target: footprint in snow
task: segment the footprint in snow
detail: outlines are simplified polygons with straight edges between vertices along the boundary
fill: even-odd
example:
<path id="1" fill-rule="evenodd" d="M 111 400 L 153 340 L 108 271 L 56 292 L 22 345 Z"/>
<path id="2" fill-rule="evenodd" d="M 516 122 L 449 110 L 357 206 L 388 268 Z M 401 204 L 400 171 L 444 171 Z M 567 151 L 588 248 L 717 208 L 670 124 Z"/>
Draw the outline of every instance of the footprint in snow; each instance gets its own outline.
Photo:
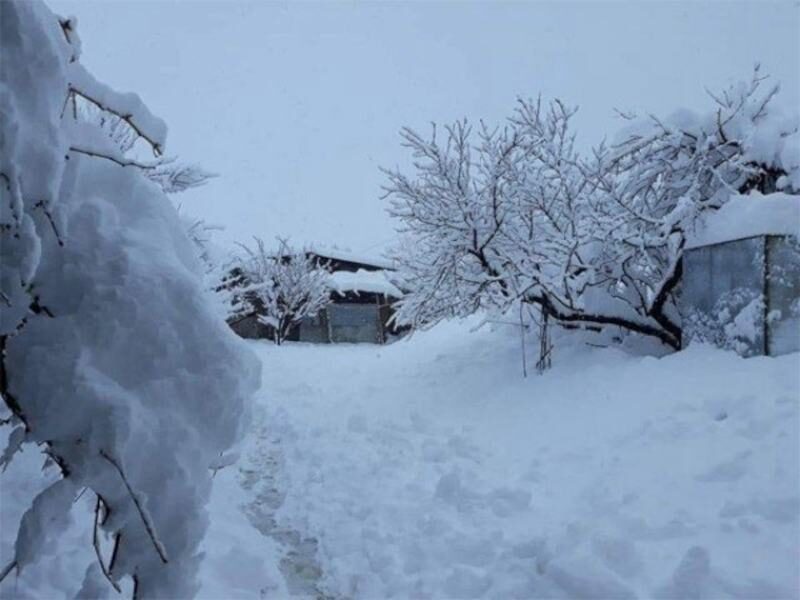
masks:
<path id="1" fill-rule="evenodd" d="M 717 482 L 730 482 L 737 481 L 746 474 L 748 469 L 747 460 L 752 453 L 751 451 L 745 451 L 726 461 L 721 462 L 705 472 L 695 476 L 696 481 L 708 482 L 712 483 Z"/>

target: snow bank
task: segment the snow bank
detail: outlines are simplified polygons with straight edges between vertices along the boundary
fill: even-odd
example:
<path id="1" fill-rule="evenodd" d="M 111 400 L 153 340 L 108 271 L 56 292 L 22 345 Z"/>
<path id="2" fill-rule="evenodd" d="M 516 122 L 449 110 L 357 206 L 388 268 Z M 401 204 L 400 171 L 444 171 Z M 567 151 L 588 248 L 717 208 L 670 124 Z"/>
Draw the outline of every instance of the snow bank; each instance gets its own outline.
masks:
<path id="1" fill-rule="evenodd" d="M 734 354 L 699 345 L 662 359 L 630 357 L 612 350 L 569 348 L 557 339 L 555 367 L 545 375 L 522 379 L 517 332 L 481 330 L 470 335 L 468 327 L 447 323 L 387 347 L 326 347 L 298 344 L 276 349 L 265 343 L 252 343 L 269 367 L 261 406 L 284 450 L 286 496 L 276 515 L 278 527 L 298 530 L 317 541 L 323 593 L 338 598 L 796 598 L 800 589 L 797 567 L 800 550 L 800 356 L 741 359 Z"/>
<path id="2" fill-rule="evenodd" d="M 791 235 L 800 238 L 800 196 L 783 193 L 776 193 L 764 195 L 754 192 L 748 195 L 735 195 L 717 211 L 704 213 L 698 220 L 692 233 L 687 236 L 687 249 L 726 242 L 761 235 Z"/>
<path id="3" fill-rule="evenodd" d="M 330 285 L 333 290 L 340 293 L 351 292 L 357 293 L 362 292 L 382 294 L 395 298 L 402 298 L 402 292 L 393 284 L 389 280 L 384 272 L 380 271 L 368 271 L 360 269 L 355 272 L 337 271 L 330 274 Z"/>

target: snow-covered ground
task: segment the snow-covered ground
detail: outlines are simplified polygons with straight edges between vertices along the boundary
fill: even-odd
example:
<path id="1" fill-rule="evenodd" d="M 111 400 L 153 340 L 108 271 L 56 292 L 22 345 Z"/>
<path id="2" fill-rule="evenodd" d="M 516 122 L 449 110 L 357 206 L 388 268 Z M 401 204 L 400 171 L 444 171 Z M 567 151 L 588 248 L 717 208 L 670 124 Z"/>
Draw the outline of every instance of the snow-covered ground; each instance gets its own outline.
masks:
<path id="1" fill-rule="evenodd" d="M 249 343 L 263 361 L 264 388 L 255 401 L 252 429 L 242 446 L 239 464 L 219 471 L 215 478 L 200 597 L 204 599 L 313 597 L 350 598 L 797 598 L 800 594 L 800 355 L 745 359 L 703 346 L 660 359 L 629 356 L 619 351 L 557 344 L 552 371 L 522 379 L 518 338 L 512 328 L 471 332 L 466 324 L 446 324 L 390 346 Z M 61 545 L 71 552 L 56 552 L 0 591 L 1 597 L 52 597 L 76 566 L 91 559 L 91 500 L 76 504 L 76 524 Z M 3 477 L 3 556 L 8 548 L 15 496 L 29 495 L 22 477 L 24 461 L 17 460 Z"/>
<path id="2" fill-rule="evenodd" d="M 449 324 L 386 347 L 251 344 L 263 360 L 265 386 L 256 406 L 257 427 L 243 463 L 251 495 L 276 490 L 278 510 L 262 510 L 272 529 L 295 533 L 294 542 L 273 548 L 300 561 L 309 584 L 305 592 L 340 597 L 419 597 L 772 598 L 797 597 L 800 538 L 799 356 L 744 359 L 702 346 L 663 359 L 632 357 L 617 351 L 582 348 L 560 351 L 549 373 L 522 379 L 517 336 L 507 330 L 470 332 L 465 325 Z M 239 569 L 255 572 L 261 589 L 283 596 L 285 584 L 268 561 L 258 562 L 258 553 L 231 553 Z M 216 507 L 211 540 L 227 528 Z M 251 485 L 259 467 L 266 486 Z M 232 470 L 218 476 L 243 479 Z"/>

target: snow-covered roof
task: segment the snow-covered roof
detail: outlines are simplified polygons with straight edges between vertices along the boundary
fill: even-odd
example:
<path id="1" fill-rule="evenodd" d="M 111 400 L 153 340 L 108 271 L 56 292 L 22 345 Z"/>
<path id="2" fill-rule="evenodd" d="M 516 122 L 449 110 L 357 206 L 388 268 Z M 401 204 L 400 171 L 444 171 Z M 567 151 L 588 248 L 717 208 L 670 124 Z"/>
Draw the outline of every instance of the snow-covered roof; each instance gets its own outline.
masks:
<path id="1" fill-rule="evenodd" d="M 800 196 L 783 193 L 764 194 L 752 193 L 748 195 L 735 195 L 720 209 L 701 218 L 692 233 L 687 236 L 686 248 L 689 249 L 762 235 L 792 235 L 800 237 Z"/>
<path id="2" fill-rule="evenodd" d="M 363 264 L 385 269 L 393 269 L 394 266 L 391 260 L 378 256 L 363 254 L 335 248 L 329 248 L 322 246 L 311 246 L 307 250 L 321 257 L 337 260 Z"/>
<path id="3" fill-rule="evenodd" d="M 362 292 L 382 294 L 398 298 L 402 297 L 402 292 L 393 284 L 389 281 L 384 272 L 380 271 L 367 271 L 360 268 L 357 272 L 338 271 L 331 273 L 330 280 L 331 288 L 335 291 L 340 293 L 351 292 Z"/>

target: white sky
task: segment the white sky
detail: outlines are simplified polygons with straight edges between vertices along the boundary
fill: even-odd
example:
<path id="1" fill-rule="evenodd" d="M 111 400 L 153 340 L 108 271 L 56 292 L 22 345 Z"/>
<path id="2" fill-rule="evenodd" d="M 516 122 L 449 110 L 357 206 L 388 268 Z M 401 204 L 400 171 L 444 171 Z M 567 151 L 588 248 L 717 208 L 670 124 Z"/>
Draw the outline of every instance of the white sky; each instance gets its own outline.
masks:
<path id="1" fill-rule="evenodd" d="M 122 91 L 135 91 L 170 125 L 168 152 L 222 174 L 212 184 L 179 197 L 186 211 L 226 227 L 222 240 L 288 236 L 295 243 L 315 242 L 333 244 L 358 252 L 379 250 L 394 237 L 379 189 L 384 180 L 377 167 L 408 164 L 396 131 L 405 124 L 427 132 L 430 121 L 451 121 L 464 116 L 497 123 L 512 111 L 516 96 L 556 96 L 581 107 L 576 121 L 583 144 L 591 144 L 617 129 L 613 107 L 665 114 L 679 107 L 702 108 L 708 105 L 703 86 L 715 89 L 749 75 L 756 60 L 784 86 L 780 101 L 795 110 L 800 106 L 800 2 L 534 2 L 384 2 L 126 1 L 51 0 L 55 12 L 77 16 L 84 50 L 82 61 L 100 79 Z"/>

